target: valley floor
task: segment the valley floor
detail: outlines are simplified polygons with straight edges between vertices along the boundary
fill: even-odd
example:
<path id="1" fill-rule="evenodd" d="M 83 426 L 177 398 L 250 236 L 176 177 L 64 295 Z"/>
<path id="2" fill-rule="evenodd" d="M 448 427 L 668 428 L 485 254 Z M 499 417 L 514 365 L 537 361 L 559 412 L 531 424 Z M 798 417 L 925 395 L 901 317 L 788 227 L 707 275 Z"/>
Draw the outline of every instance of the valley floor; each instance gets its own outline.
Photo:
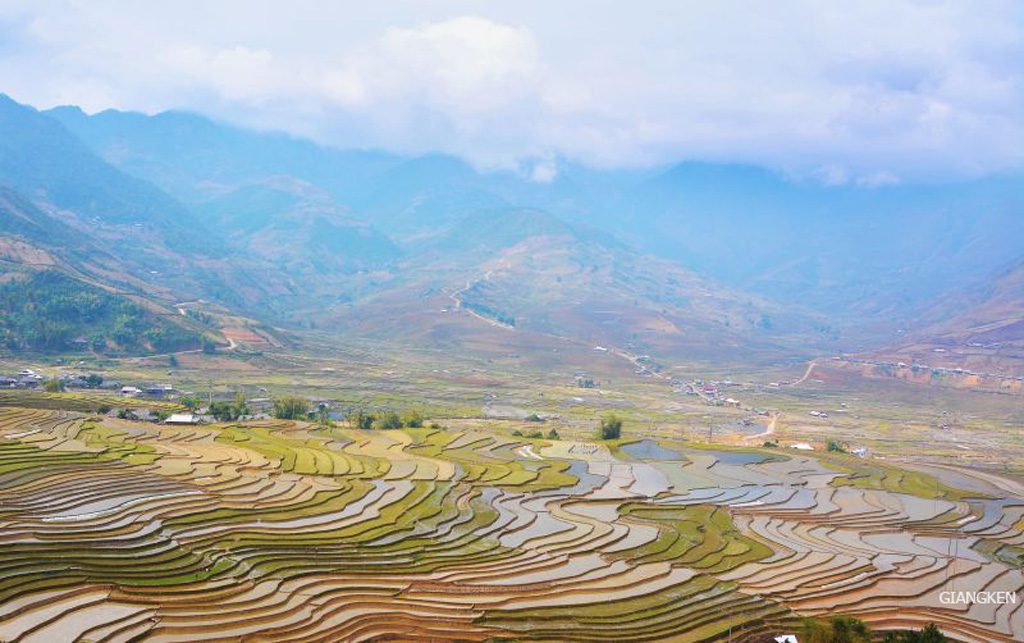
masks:
<path id="1" fill-rule="evenodd" d="M 495 353 L 489 357 L 443 356 L 441 351 L 401 350 L 365 344 L 299 353 L 180 355 L 174 368 L 163 357 L 84 364 L 122 382 L 173 382 L 178 389 L 226 399 L 240 391 L 251 398 L 293 393 L 330 402 L 331 409 L 418 410 L 444 428 L 374 431 L 278 420 L 178 427 L 98 416 L 89 409 L 126 402 L 102 393 L 6 393 L 0 406 L 0 639 L 16 641 L 93 640 L 450 640 L 749 640 L 798 628 L 799 615 L 853 614 L 879 629 L 920 627 L 931 621 L 963 641 L 1012 641 L 1024 638 L 1024 607 L 1015 605 L 947 604 L 948 591 L 1024 591 L 1024 487 L 1019 480 L 1021 411 L 1011 397 L 854 378 L 800 364 L 746 375 L 663 367 L 656 375 L 617 355 L 567 350 L 554 357 Z M 609 411 L 626 420 L 623 440 L 594 442 L 595 419 Z M 866 458 L 823 450 L 828 437 L 869 451 Z M 556 429 L 557 440 L 522 437 Z"/>

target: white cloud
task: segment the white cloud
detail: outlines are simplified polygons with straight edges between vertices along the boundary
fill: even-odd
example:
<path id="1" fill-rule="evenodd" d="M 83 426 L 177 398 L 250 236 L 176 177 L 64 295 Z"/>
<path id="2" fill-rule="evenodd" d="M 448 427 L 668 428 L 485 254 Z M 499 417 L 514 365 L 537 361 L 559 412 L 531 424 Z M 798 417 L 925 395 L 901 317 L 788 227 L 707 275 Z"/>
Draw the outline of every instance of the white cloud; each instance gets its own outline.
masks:
<path id="1" fill-rule="evenodd" d="M 878 187 L 888 185 L 897 185 L 901 182 L 899 177 L 891 172 L 880 171 L 875 173 L 863 176 L 858 179 L 857 184 L 868 187 Z"/>
<path id="2" fill-rule="evenodd" d="M 532 160 L 528 165 L 528 174 L 531 180 L 540 183 L 550 183 L 554 181 L 558 174 L 558 170 L 557 159 L 552 155 L 547 155 L 546 157 L 539 159 Z"/>
<path id="3" fill-rule="evenodd" d="M 830 181 L 877 182 L 878 177 L 929 177 L 992 171 L 1024 163 L 1024 6 L 1010 0 L 987 3 L 887 1 L 835 4 L 797 1 L 774 3 L 650 3 L 638 5 L 567 0 L 554 5 L 536 0 L 496 5 L 454 0 L 449 8 L 433 3 L 388 2 L 357 8 L 300 0 L 286 7 L 266 0 L 125 5 L 103 0 L 86 2 L 0 2 L 0 90 L 41 107 L 74 101 L 88 108 L 192 109 L 242 124 L 285 129 L 338 145 L 379 146 L 405 152 L 436 150 L 463 155 L 483 166 L 521 167 L 527 161 L 539 181 L 556 174 L 555 164 L 528 159 L 569 158 L 600 165 L 634 165 L 698 159 L 762 163 Z"/>
<path id="4" fill-rule="evenodd" d="M 289 85 L 285 72 L 276 66 L 274 56 L 267 50 L 253 50 L 243 46 L 234 46 L 214 51 L 210 51 L 198 44 L 182 44 L 172 46 L 157 58 L 166 71 L 208 85 L 228 100 L 249 100 L 254 101 L 281 94 Z"/>

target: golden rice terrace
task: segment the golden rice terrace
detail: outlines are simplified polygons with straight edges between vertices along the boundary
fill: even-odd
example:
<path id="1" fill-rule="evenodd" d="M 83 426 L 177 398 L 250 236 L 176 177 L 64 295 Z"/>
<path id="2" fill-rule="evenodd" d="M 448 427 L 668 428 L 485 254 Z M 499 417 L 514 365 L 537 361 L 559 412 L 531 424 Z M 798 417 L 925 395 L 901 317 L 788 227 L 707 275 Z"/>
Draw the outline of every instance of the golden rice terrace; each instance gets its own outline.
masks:
<path id="1" fill-rule="evenodd" d="M 436 430 L 360 431 L 287 421 L 180 427 L 135 423 L 57 410 L 4 407 L 0 409 L 0 641 L 220 641 L 501 640 L 536 641 L 750 640 L 796 627 L 799 616 L 839 613 L 860 618 L 876 628 L 919 627 L 933 621 L 959 640 L 984 642 L 1024 640 L 1024 605 L 944 604 L 942 591 L 1023 591 L 1024 500 L 989 481 L 950 469 L 948 477 L 905 472 L 874 461 L 793 451 L 714 450 L 645 442 L 622 444 L 529 440 L 489 432 Z"/>

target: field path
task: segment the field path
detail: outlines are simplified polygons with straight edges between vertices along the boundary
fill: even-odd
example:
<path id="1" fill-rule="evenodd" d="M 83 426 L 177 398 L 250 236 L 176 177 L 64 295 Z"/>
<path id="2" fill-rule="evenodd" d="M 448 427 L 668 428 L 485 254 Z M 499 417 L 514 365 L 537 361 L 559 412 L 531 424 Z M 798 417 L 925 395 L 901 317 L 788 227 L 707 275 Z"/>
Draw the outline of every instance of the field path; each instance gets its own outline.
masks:
<path id="1" fill-rule="evenodd" d="M 745 437 L 743 441 L 756 440 L 769 437 L 775 434 L 777 429 L 780 413 L 777 411 L 772 414 L 770 420 L 765 431 L 754 435 Z"/>
<path id="2" fill-rule="evenodd" d="M 450 296 L 454 304 L 455 308 L 464 310 L 473 316 L 493 326 L 508 329 L 513 329 L 515 327 L 484 316 L 480 314 L 468 307 L 464 307 L 462 301 L 462 294 L 481 281 L 490 281 L 495 269 L 493 268 L 487 271 L 481 279 L 468 279 L 465 286 L 453 292 Z M 507 262 L 502 262 L 506 265 L 500 266 L 503 268 L 508 268 Z"/>
<path id="3" fill-rule="evenodd" d="M 808 363 L 808 365 L 804 373 L 801 377 L 788 385 L 794 387 L 804 383 L 810 376 L 817 365 L 817 360 L 813 360 Z"/>

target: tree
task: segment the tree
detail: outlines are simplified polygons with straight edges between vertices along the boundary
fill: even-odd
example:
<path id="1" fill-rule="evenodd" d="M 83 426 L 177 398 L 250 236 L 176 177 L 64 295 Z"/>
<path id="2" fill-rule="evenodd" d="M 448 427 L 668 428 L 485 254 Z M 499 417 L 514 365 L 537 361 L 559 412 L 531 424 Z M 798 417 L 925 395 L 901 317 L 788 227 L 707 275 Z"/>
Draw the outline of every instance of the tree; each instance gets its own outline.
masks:
<path id="1" fill-rule="evenodd" d="M 423 425 L 423 417 L 416 411 L 410 411 L 405 416 L 403 420 L 405 425 L 410 428 L 421 428 Z"/>
<path id="2" fill-rule="evenodd" d="M 88 388 L 98 388 L 102 385 L 103 381 L 103 377 L 97 374 L 89 374 L 84 377 L 83 381 Z"/>
<path id="3" fill-rule="evenodd" d="M 887 633 L 884 639 L 884 643 L 945 643 L 949 640 L 939 629 L 934 623 L 929 623 L 923 630 L 917 631 L 909 631 L 891 632 Z"/>
<path id="4" fill-rule="evenodd" d="M 98 407 L 97 412 L 102 415 L 107 415 L 112 409 L 110 405 L 103 404 Z"/>
<path id="5" fill-rule="evenodd" d="M 206 354 L 213 354 L 216 352 L 217 346 L 215 342 L 206 337 L 204 337 L 202 341 L 202 352 Z"/>
<path id="6" fill-rule="evenodd" d="M 552 440 L 556 440 L 560 439 L 560 437 L 556 429 L 552 429 L 547 433 L 547 438 Z"/>
<path id="7" fill-rule="evenodd" d="M 179 363 L 177 358 L 173 353 L 168 356 L 168 366 L 174 368 L 178 367 Z"/>
<path id="8" fill-rule="evenodd" d="M 247 405 L 247 401 L 243 393 L 237 391 L 233 405 L 233 410 L 235 415 L 235 419 L 240 418 L 241 416 L 250 414 L 250 410 Z"/>
<path id="9" fill-rule="evenodd" d="M 512 435 L 514 436 L 521 437 L 524 435 L 522 431 L 517 429 L 512 431 Z"/>
<path id="10" fill-rule="evenodd" d="M 287 419 L 292 420 L 305 418 L 309 412 L 310 408 L 310 404 L 307 399 L 295 396 L 285 396 L 274 399 L 274 417 L 281 419 Z"/>
<path id="11" fill-rule="evenodd" d="M 321 402 L 316 405 L 316 422 L 322 426 L 327 426 L 330 424 L 329 407 L 327 403 Z"/>
<path id="12" fill-rule="evenodd" d="M 531 439 L 543 439 L 543 433 L 539 431 L 532 431 L 527 437 Z"/>
<path id="13" fill-rule="evenodd" d="M 803 621 L 802 635 L 800 639 L 802 643 L 871 643 L 872 637 L 871 631 L 866 624 L 856 618 L 839 616 L 834 616 L 828 622 L 806 617 Z"/>
<path id="14" fill-rule="evenodd" d="M 615 440 L 621 438 L 622 420 L 612 413 L 602 418 L 599 425 L 599 438 L 605 440 Z"/>
<path id="15" fill-rule="evenodd" d="M 827 451 L 832 452 L 842 453 L 846 453 L 846 449 L 845 444 L 834 438 L 829 438 L 827 441 Z"/>
<path id="16" fill-rule="evenodd" d="M 63 381 L 57 378 L 48 378 L 44 383 L 44 391 L 51 393 L 61 392 L 65 389 Z"/>
<path id="17" fill-rule="evenodd" d="M 372 430 L 375 420 L 375 416 L 361 410 L 357 410 L 349 414 L 348 419 L 350 425 L 353 429 L 364 430 Z"/>
<path id="18" fill-rule="evenodd" d="M 180 403 L 191 411 L 195 411 L 200 405 L 200 401 L 198 398 L 191 396 L 187 396 L 180 399 Z"/>
<path id="19" fill-rule="evenodd" d="M 239 414 L 235 404 L 221 401 L 211 403 L 207 412 L 219 421 L 227 422 L 237 420 L 239 416 Z"/>
<path id="20" fill-rule="evenodd" d="M 402 421 L 398 414 L 393 411 L 386 411 L 378 418 L 376 426 L 381 430 L 389 430 L 402 428 Z"/>

